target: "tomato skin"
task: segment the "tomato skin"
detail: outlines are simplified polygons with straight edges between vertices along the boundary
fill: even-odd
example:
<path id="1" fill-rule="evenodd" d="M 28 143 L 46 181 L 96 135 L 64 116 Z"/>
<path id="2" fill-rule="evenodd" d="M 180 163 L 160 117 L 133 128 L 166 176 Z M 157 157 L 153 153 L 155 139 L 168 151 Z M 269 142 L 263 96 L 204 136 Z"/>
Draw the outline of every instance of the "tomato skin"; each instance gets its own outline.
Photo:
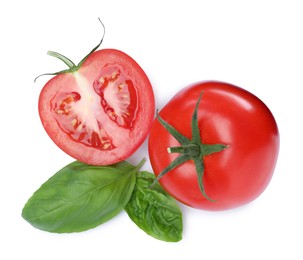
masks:
<path id="1" fill-rule="evenodd" d="M 198 185 L 196 169 L 192 160 L 188 161 L 167 173 L 159 180 L 162 186 L 174 197 L 179 201 L 191 207 L 209 210 L 225 210 L 241 206 L 254 200 L 263 192 L 269 183 L 273 174 L 278 156 L 279 146 L 279 134 L 276 122 L 271 112 L 263 102 L 252 94 L 245 90 L 227 83 L 210 81 L 195 83 L 185 88 L 175 95 L 163 108 L 159 113 L 164 120 L 176 128 L 179 132 L 191 139 L 191 119 L 198 98 L 203 90 L 203 95 L 198 112 L 198 120 L 202 141 L 205 145 L 218 143 L 228 145 L 227 149 L 204 157 L 205 169 L 203 179 L 205 191 L 214 202 L 209 200 L 202 195 Z M 180 154 L 167 152 L 167 148 L 180 145 L 176 139 L 155 119 L 151 129 L 148 145 L 151 164 L 156 176 Z"/>
<path id="2" fill-rule="evenodd" d="M 115 163 L 127 159 L 141 145 L 146 138 L 153 121 L 155 108 L 154 94 L 150 81 L 140 66 L 128 55 L 118 50 L 112 49 L 102 49 L 89 55 L 77 71 L 60 74 L 54 77 L 46 83 L 40 94 L 38 107 L 41 121 L 47 133 L 59 148 L 74 158 L 85 163 L 95 165 L 106 165 Z M 122 91 L 119 97 L 114 96 L 119 89 L 113 83 L 109 83 L 106 89 L 113 88 L 107 91 L 102 87 L 95 86 L 96 81 L 102 77 L 103 70 L 108 70 L 108 65 L 121 70 L 122 79 L 129 84 L 127 93 Z M 101 96 L 101 92 L 108 97 L 106 103 Z M 96 128 L 100 128 L 101 134 L 96 134 Z M 116 111 L 109 106 L 117 106 Z M 79 97 L 83 100 L 80 107 Z M 77 118 L 77 113 L 83 114 Z M 110 115 L 115 115 L 115 118 L 110 118 Z M 90 131 L 88 128 L 95 125 Z M 128 97 L 123 101 L 124 96 Z"/>

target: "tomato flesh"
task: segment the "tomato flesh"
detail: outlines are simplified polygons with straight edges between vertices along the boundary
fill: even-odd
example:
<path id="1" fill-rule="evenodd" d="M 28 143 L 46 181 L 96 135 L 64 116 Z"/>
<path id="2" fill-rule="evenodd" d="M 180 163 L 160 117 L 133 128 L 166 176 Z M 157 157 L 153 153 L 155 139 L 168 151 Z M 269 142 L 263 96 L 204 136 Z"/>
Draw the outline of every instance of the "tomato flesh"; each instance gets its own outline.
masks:
<path id="1" fill-rule="evenodd" d="M 99 123 L 97 119 L 92 119 L 88 116 L 93 114 L 92 111 L 86 111 L 86 101 L 84 101 L 80 94 L 76 92 L 69 93 L 61 93 L 52 100 L 53 112 L 53 116 L 61 130 L 65 132 L 70 138 L 77 142 L 100 149 L 112 149 L 113 145 L 110 137 Z M 92 120 L 88 127 L 89 120 Z"/>
<path id="2" fill-rule="evenodd" d="M 131 128 L 136 117 L 137 107 L 137 94 L 133 84 L 132 80 L 128 78 L 120 67 L 111 65 L 109 65 L 102 69 L 100 74 L 100 78 L 94 82 L 94 88 L 97 94 L 101 95 L 101 104 L 104 110 L 110 119 L 116 122 L 120 126 L 127 128 Z"/>
<path id="3" fill-rule="evenodd" d="M 55 143 L 64 151 L 76 159 L 85 163 L 98 165 L 111 164 L 127 158 L 139 147 L 146 137 L 153 120 L 154 112 L 154 99 L 152 87 L 145 73 L 133 59 L 124 53 L 117 50 L 107 49 L 98 51 L 90 55 L 80 68 L 80 69 L 72 73 L 67 73 L 56 76 L 47 83 L 41 92 L 39 100 L 39 114 L 46 131 Z"/>

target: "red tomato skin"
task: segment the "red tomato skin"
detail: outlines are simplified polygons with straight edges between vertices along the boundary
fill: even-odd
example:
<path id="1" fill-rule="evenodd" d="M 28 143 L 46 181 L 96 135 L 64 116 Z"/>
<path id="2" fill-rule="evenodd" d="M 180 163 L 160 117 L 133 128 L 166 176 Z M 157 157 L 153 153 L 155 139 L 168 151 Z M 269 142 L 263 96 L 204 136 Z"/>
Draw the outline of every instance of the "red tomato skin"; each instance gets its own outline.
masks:
<path id="1" fill-rule="evenodd" d="M 206 194 L 216 202 L 205 199 L 198 186 L 196 170 L 193 161 L 188 161 L 169 172 L 160 179 L 160 184 L 174 197 L 179 201 L 194 208 L 209 210 L 225 210 L 239 207 L 256 199 L 267 187 L 272 177 L 278 156 L 279 148 L 279 134 L 276 122 L 271 112 L 261 100 L 247 91 L 231 84 L 221 82 L 209 81 L 195 83 L 185 88 L 175 95 L 163 108 L 159 113 L 162 118 L 177 129 L 182 134 L 191 139 L 191 118 L 198 98 L 202 91 L 204 92 L 198 111 L 198 119 L 202 143 L 207 144 L 214 144 L 218 143 L 228 145 L 227 149 L 204 157 L 205 170 L 203 178 Z M 151 164 L 156 176 L 180 154 L 167 153 L 167 148 L 180 145 L 176 139 L 155 119 L 151 130 L 148 145 Z"/>
<path id="2" fill-rule="evenodd" d="M 47 133 L 57 146 L 70 156 L 82 162 L 93 165 L 109 165 L 126 159 L 133 154 L 144 141 L 148 134 L 154 118 L 155 106 L 154 96 L 152 86 L 147 76 L 140 66 L 129 56 L 121 51 L 113 49 L 103 49 L 93 53 L 88 57 L 77 71 L 73 73 L 66 73 L 57 75 L 47 82 L 40 93 L 38 106 L 40 119 Z M 110 120 L 106 120 L 105 124 L 110 126 L 108 131 L 112 138 L 116 149 L 106 150 L 96 149 L 90 146 L 83 144 L 71 139 L 60 127 L 52 113 L 53 108 L 51 103 L 57 93 L 64 91 L 73 91 L 74 86 L 79 85 L 76 79 L 80 75 L 81 79 L 85 79 L 89 84 L 92 90 L 93 81 L 97 79 L 102 69 L 109 64 L 119 65 L 124 71 L 125 75 L 132 79 L 137 92 L 137 113 L 132 128 L 128 129 L 118 126 Z M 100 110 L 96 113 L 102 113 L 103 118 L 105 118 L 104 113 L 100 105 Z"/>

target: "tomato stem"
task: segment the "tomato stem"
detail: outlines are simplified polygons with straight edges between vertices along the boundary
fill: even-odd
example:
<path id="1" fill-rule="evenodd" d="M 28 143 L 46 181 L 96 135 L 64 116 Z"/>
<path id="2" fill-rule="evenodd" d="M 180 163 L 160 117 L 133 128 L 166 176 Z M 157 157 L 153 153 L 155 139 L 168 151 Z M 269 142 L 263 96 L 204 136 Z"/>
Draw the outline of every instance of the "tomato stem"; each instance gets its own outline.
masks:
<path id="1" fill-rule="evenodd" d="M 196 144 L 190 143 L 191 144 L 175 147 L 170 147 L 167 149 L 168 153 L 181 153 L 189 155 L 187 156 L 195 157 L 200 155 L 201 154 L 201 150 L 200 146 Z"/>

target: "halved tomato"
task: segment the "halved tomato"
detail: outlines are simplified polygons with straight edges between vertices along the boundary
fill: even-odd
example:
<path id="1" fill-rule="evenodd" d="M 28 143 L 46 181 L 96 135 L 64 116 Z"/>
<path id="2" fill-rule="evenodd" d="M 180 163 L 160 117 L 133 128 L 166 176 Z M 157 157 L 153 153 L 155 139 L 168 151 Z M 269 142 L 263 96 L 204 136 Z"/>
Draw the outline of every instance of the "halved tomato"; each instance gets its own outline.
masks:
<path id="1" fill-rule="evenodd" d="M 50 54 L 61 59 L 71 68 L 60 73 L 47 82 L 41 92 L 39 99 L 39 114 L 43 125 L 50 138 L 65 152 L 76 159 L 87 164 L 100 165 L 112 164 L 127 158 L 141 145 L 147 136 L 154 118 L 155 102 L 151 83 L 142 68 L 128 55 L 118 50 L 112 49 L 105 49 L 90 53 L 81 64 L 76 66 L 64 56 L 57 53 Z"/>

